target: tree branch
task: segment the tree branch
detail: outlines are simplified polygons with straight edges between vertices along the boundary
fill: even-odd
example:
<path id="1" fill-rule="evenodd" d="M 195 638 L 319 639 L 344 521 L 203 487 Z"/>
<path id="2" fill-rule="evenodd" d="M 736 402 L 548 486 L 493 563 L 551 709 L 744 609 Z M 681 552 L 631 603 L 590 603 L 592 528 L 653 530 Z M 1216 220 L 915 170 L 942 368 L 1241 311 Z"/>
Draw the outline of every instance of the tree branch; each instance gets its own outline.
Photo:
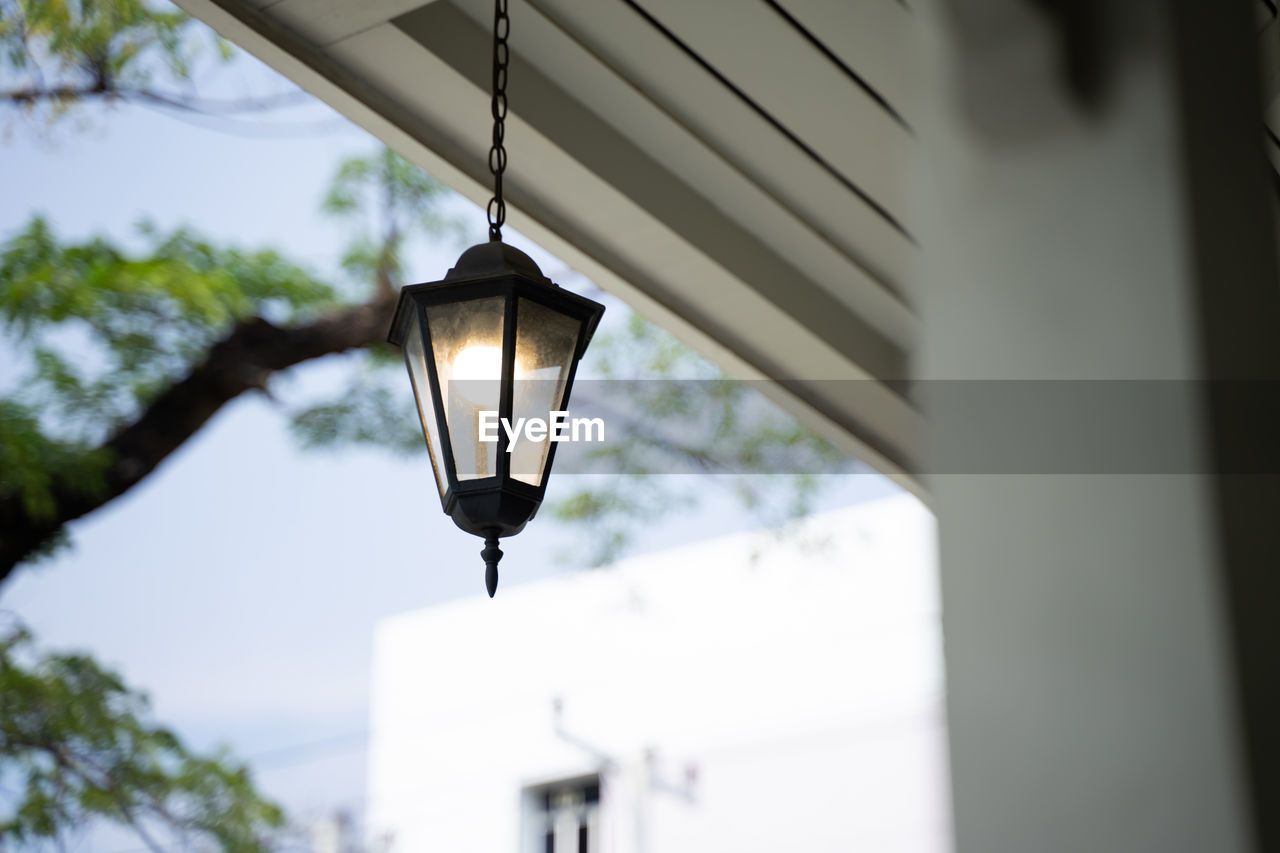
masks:
<path id="1" fill-rule="evenodd" d="M 16 495 L 0 496 L 0 583 L 9 577 L 15 567 L 58 533 L 64 525 L 95 510 L 130 490 L 203 426 L 223 406 L 247 390 L 263 388 L 271 374 L 318 357 L 365 347 L 383 341 L 396 297 L 382 291 L 370 302 L 333 313 L 304 325 L 282 328 L 258 317 L 238 324 L 227 337 L 210 349 L 206 361 L 155 399 L 137 420 L 120 430 L 102 446 L 111 456 L 104 489 L 88 492 L 80 482 L 58 481 L 52 487 L 57 512 L 51 517 L 32 517 Z"/>
<path id="2" fill-rule="evenodd" d="M 300 90 L 283 92 L 262 96 L 227 99 L 213 99 L 142 88 L 119 87 L 104 78 L 87 85 L 35 86 L 17 89 L 0 90 L 0 101 L 21 106 L 28 106 L 47 101 L 72 101 L 94 98 L 140 101 L 182 111 L 214 116 L 253 112 L 264 112 L 308 103 L 312 97 Z"/>
<path id="3" fill-rule="evenodd" d="M 94 97 L 121 97 L 118 93 L 95 86 L 62 85 L 49 87 L 42 86 L 0 91 L 0 102 L 7 102 L 18 105 L 31 105 L 44 101 L 68 101 Z"/>
<path id="4" fill-rule="evenodd" d="M 77 777 L 86 785 L 110 797 L 119 809 L 125 820 L 152 853 L 165 853 L 164 849 L 149 833 L 135 812 L 119 782 L 111 778 L 111 774 L 86 755 L 76 755 L 67 748 L 65 744 L 53 739 L 6 738 L 6 746 L 11 748 L 15 746 L 43 752 L 51 757 L 61 768 Z M 152 808 L 173 825 L 180 826 L 181 822 L 171 815 L 159 804 L 152 804 Z"/>
<path id="5" fill-rule="evenodd" d="M 263 112 L 295 106 L 311 102 L 312 96 L 301 90 L 287 91 L 269 95 L 227 99 L 215 99 L 171 93 L 166 93 L 150 89 L 121 88 L 116 90 L 122 97 L 140 99 L 177 109 L 211 115 L 221 115 L 252 112 Z"/>

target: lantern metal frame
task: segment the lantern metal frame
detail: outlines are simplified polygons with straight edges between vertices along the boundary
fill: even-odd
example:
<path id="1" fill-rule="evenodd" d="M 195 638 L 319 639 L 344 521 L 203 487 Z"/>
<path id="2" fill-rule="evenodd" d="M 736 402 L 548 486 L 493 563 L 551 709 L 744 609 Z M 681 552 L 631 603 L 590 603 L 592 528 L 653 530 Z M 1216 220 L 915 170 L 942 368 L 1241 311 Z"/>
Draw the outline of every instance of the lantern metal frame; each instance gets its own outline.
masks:
<path id="1" fill-rule="evenodd" d="M 603 305 L 563 289 L 550 280 L 526 254 L 497 240 L 469 248 L 442 280 L 403 287 L 387 340 L 403 348 L 415 322 L 422 340 L 430 404 L 427 408 L 410 370 L 421 417 L 433 416 L 442 459 L 435 459 L 428 424 L 422 425 L 432 459 L 441 506 L 460 529 L 486 539 L 485 555 L 490 596 L 496 586 L 496 565 L 502 554 L 497 548 L 497 538 L 515 535 L 533 518 L 543 499 L 553 465 L 557 442 L 550 440 L 537 485 L 512 477 L 509 440 L 505 430 L 499 428 L 494 475 L 469 479 L 459 479 L 454 448 L 428 315 L 430 307 L 494 297 L 504 298 L 501 349 L 501 369 L 497 416 L 512 422 L 516 381 L 547 382 L 543 379 L 520 380 L 514 375 L 522 298 L 579 322 L 577 339 L 567 370 L 562 398 L 552 404 L 560 410 L 567 409 L 580 360 L 605 310 Z"/>

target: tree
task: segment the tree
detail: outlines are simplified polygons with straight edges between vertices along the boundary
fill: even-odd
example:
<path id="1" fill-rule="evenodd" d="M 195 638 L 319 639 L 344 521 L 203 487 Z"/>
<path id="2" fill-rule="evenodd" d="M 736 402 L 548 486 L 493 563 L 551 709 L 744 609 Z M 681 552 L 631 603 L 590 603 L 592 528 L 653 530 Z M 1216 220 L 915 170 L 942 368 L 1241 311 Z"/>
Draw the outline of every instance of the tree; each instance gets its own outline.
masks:
<path id="1" fill-rule="evenodd" d="M 205 758 L 192 753 L 173 732 L 147 719 L 147 699 L 87 656 L 37 652 L 29 632 L 16 626 L 0 634 L 0 768 L 7 783 L 8 810 L 0 814 L 0 843 L 32 848 L 44 840 L 60 846 L 76 830 L 98 817 L 131 828 L 149 849 L 158 853 L 182 843 L 212 844 L 225 853 L 260 853 L 272 849 L 272 838 L 285 821 L 280 809 L 257 794 L 247 770 L 225 754 Z"/>
<path id="2" fill-rule="evenodd" d="M 207 49 L 212 48 L 215 60 L 228 61 L 235 53 L 229 42 L 193 25 L 189 15 L 173 7 L 140 0 L 0 0 L 0 102 L 23 109 L 28 115 L 54 122 L 87 101 L 130 102 L 177 110 L 221 114 L 266 110 L 304 102 L 306 94 L 292 88 L 269 96 L 226 99 L 202 98 L 195 90 L 192 73 Z"/>
<path id="3" fill-rule="evenodd" d="M 128 491 L 197 431 L 220 408 L 246 390 L 265 389 L 272 374 L 323 355 L 369 346 L 382 340 L 395 295 L 381 288 L 362 301 L 352 301 L 273 252 L 216 248 L 186 230 L 166 234 L 146 227 L 149 251 L 134 256 L 99 238 L 78 244 L 61 244 L 48 224 L 38 218 L 8 241 L 0 255 L 0 320 L 31 359 L 30 375 L 17 391 L 0 401 L 0 580 L 17 564 L 56 543 L 65 525 Z"/>

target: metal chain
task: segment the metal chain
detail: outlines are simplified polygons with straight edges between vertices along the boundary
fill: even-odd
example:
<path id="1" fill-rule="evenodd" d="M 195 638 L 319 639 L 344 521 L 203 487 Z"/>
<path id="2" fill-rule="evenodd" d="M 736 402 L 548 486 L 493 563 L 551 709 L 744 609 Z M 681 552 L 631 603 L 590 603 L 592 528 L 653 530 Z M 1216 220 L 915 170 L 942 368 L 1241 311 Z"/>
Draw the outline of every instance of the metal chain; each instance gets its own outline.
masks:
<path id="1" fill-rule="evenodd" d="M 510 27 L 506 0 L 495 0 L 493 63 L 491 112 L 493 120 L 492 145 L 489 155 L 489 167 L 494 179 L 494 195 L 487 208 L 490 241 L 501 241 L 501 227 L 505 222 L 505 204 L 502 191 L 503 173 L 506 167 L 507 155 L 504 145 L 505 121 L 507 110 L 506 86 L 509 55 L 507 43 Z"/>

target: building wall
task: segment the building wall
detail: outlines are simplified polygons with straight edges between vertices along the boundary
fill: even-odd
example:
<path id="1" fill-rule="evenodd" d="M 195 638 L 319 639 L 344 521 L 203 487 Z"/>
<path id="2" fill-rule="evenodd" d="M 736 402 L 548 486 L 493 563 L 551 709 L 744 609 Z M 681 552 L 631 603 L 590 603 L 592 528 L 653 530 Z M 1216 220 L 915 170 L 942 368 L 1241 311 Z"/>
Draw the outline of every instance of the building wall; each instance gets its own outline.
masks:
<path id="1" fill-rule="evenodd" d="M 921 177 L 925 337 L 917 366 L 919 380 L 941 380 L 970 392 L 965 405 L 927 411 L 939 447 L 969 435 L 999 463 L 953 459 L 950 471 L 926 478 L 939 524 L 956 844 L 965 853 L 1273 850 L 1252 842 L 1226 582 L 1236 570 L 1223 556 L 1237 535 L 1223 521 L 1253 524 L 1275 495 L 1223 511 L 1207 450 L 1230 439 L 1203 401 L 1210 379 L 1274 375 L 1270 351 L 1252 321 L 1208 328 L 1214 302 L 1242 316 L 1273 317 L 1274 258 L 1258 110 L 1245 74 L 1223 87 L 1218 71 L 1237 71 L 1252 50 L 1246 26 L 1232 45 L 1216 30 L 1245 14 L 1244 4 L 1152 3 L 1060 4 L 1061 18 L 1023 1 L 944 2 L 925 18 L 937 29 L 928 51 L 931 105 L 921 126 L 929 172 Z M 1089 389 L 1161 387 L 1181 395 L 1178 406 L 1075 406 L 1048 423 L 1032 408 L 982 406 L 983 394 L 1009 388 L 1012 379 L 1047 400 L 1069 379 Z M 1067 14 L 1099 12 L 1086 34 L 1101 84 L 1091 97 L 1072 88 L 1065 66 L 1074 34 Z M 1217 336 L 1233 337 L 1253 354 L 1252 369 L 1214 367 L 1205 356 Z M 1274 575 L 1274 549 L 1246 536 L 1244 563 L 1256 578 Z M 1098 436 L 1096 456 L 1064 464 L 1065 450 L 1082 436 Z M 1202 182 L 1227 198 L 1206 208 L 1192 188 Z M 1200 143 L 1186 128 L 1233 138 L 1234 145 Z M 1155 447 L 1169 447 L 1156 466 L 1135 461 Z M 1185 78 L 1213 89 L 1191 98 Z M 1197 7 L 1214 26 L 1189 27 Z M 1125 435 L 1141 438 L 1122 455 Z"/>
<path id="2" fill-rule="evenodd" d="M 386 619 L 376 635 L 369 815 L 373 835 L 393 834 L 397 851 L 540 851 L 521 793 L 532 785 L 601 772 L 601 849 L 618 853 L 701 851 L 942 851 L 951 849 L 933 520 L 914 498 L 901 495 L 820 515 L 796 540 L 781 544 L 761 534 L 744 534 L 634 559 L 614 568 L 503 588 L 495 600 L 478 597 Z M 557 734 L 556 700 L 561 728 L 576 744 Z"/>

